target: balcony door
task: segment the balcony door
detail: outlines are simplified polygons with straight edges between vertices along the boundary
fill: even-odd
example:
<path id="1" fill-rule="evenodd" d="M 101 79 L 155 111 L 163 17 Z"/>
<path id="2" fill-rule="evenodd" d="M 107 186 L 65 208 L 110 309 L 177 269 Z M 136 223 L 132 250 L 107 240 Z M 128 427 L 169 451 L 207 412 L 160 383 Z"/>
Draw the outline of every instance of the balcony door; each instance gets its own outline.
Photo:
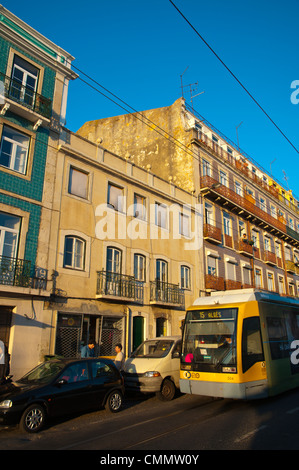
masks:
<path id="1" fill-rule="evenodd" d="M 122 255 L 122 251 L 116 248 L 112 247 L 107 247 L 106 268 L 106 288 L 105 290 L 107 294 L 118 296 L 121 294 L 121 273 Z"/>
<path id="2" fill-rule="evenodd" d="M 18 242 L 20 225 L 20 218 L 1 212 L 0 213 L 0 256 L 10 258 L 16 258 Z"/>
<path id="3" fill-rule="evenodd" d="M 121 274 L 121 257 L 122 253 L 119 249 L 112 247 L 108 247 L 107 249 L 106 270 L 108 272 L 114 273 Z"/>
<path id="4" fill-rule="evenodd" d="M 163 283 L 167 283 L 168 281 L 168 264 L 166 261 L 159 259 L 157 259 L 156 262 L 156 278 L 157 282 Z"/>
<path id="5" fill-rule="evenodd" d="M 205 203 L 205 223 L 211 226 L 213 226 L 215 225 L 214 221 L 213 212 L 213 206 L 210 204 L 206 202 Z"/>
<path id="6" fill-rule="evenodd" d="M 167 300 L 167 294 L 168 272 L 168 263 L 165 261 L 157 258 L 156 263 L 156 293 L 158 297 L 158 300 L 165 301 Z"/>
<path id="7" fill-rule="evenodd" d="M 20 57 L 15 56 L 13 65 L 12 76 L 12 80 L 10 92 L 12 98 L 17 100 L 31 107 L 34 105 L 34 101 L 38 78 L 38 69 Z"/>
<path id="8" fill-rule="evenodd" d="M 15 275 L 15 270 L 16 264 L 15 259 L 17 256 L 18 241 L 19 237 L 20 223 L 20 218 L 15 216 L 0 212 L 0 284 L 13 284 Z"/>

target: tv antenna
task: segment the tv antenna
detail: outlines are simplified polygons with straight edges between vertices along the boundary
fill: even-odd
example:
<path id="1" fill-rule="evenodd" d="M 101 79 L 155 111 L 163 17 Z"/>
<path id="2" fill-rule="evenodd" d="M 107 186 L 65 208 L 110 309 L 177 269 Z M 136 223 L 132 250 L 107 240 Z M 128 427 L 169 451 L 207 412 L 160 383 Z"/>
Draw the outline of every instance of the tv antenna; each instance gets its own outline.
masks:
<path id="1" fill-rule="evenodd" d="M 181 81 L 182 96 L 184 99 L 184 94 L 183 90 L 184 92 L 183 88 L 184 88 L 183 84 L 183 80 L 182 78 L 184 74 L 187 70 L 189 67 L 188 65 L 187 67 L 183 73 L 183 74 L 180 75 Z"/>
<path id="2" fill-rule="evenodd" d="M 184 88 L 189 87 L 190 91 L 190 95 L 192 111 L 194 111 L 193 108 L 193 98 L 194 98 L 199 95 L 204 93 L 204 91 L 201 92 L 194 95 L 192 93 L 197 91 L 198 82 L 186 85 L 183 85 L 183 76 L 189 67 L 189 65 L 181 75 L 180 74 L 181 82 L 182 96 L 184 99 Z M 196 88 L 191 88 L 194 87 Z"/>
<path id="3" fill-rule="evenodd" d="M 285 179 L 288 190 L 289 190 L 288 182 L 288 178 L 284 170 L 282 170 L 284 175 L 284 179 Z"/>

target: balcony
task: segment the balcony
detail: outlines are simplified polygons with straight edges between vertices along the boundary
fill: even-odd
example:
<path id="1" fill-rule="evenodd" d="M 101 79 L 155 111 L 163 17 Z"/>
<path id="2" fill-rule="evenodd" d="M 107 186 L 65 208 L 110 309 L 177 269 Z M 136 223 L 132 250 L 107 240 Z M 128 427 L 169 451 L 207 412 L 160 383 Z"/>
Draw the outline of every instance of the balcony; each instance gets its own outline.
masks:
<path id="1" fill-rule="evenodd" d="M 299 233 L 287 226 L 286 229 L 288 235 L 295 239 L 299 242 Z"/>
<path id="2" fill-rule="evenodd" d="M 1 91 L 4 95 L 5 101 L 9 106 L 12 111 L 17 113 L 29 120 L 33 122 L 37 121 L 40 116 L 48 120 L 51 118 L 52 104 L 51 100 L 35 92 L 31 89 L 10 78 L 2 73 L 0 73 L 0 80 L 4 86 Z"/>
<path id="3" fill-rule="evenodd" d="M 1 256 L 0 259 L 0 284 L 9 286 L 26 287 L 30 287 L 30 279 L 31 265 L 30 261 L 19 259 L 12 258 Z"/>
<path id="4" fill-rule="evenodd" d="M 283 268 L 283 265 L 282 258 L 280 257 L 275 258 L 277 259 L 277 265 L 279 268 Z"/>
<path id="5" fill-rule="evenodd" d="M 264 259 L 265 263 L 266 263 L 273 266 L 277 264 L 276 255 L 275 253 L 266 250 L 265 252 L 264 250 Z"/>
<path id="6" fill-rule="evenodd" d="M 251 171 L 248 166 L 248 161 L 250 161 L 250 157 L 244 158 L 242 157 L 238 159 L 234 158 L 231 153 L 227 152 L 222 146 L 215 142 L 200 131 L 194 131 L 192 140 L 199 143 L 204 147 L 206 147 L 219 158 L 227 163 L 236 169 L 238 173 L 240 173 L 250 179 L 261 187 L 275 198 L 281 202 L 285 205 L 289 207 L 297 214 L 299 213 L 298 208 L 295 203 L 290 201 L 280 194 L 278 187 L 270 181 L 270 185 L 268 182 L 256 175 L 256 173 Z M 265 170 L 261 169 L 262 173 Z"/>
<path id="7" fill-rule="evenodd" d="M 233 240 L 232 236 L 225 234 L 224 233 L 223 240 L 224 244 L 226 247 L 233 248 Z"/>
<path id="8" fill-rule="evenodd" d="M 177 285 L 157 280 L 150 282 L 150 304 L 155 305 L 175 308 L 175 307 L 183 309 L 185 305 L 185 299 L 184 290 Z"/>
<path id="9" fill-rule="evenodd" d="M 285 221 L 277 219 L 273 217 L 256 205 L 250 195 L 243 196 L 235 192 L 210 176 L 206 175 L 201 177 L 200 180 L 201 191 L 202 195 L 206 197 L 220 205 L 224 206 L 229 210 L 233 211 L 245 218 L 251 219 L 252 222 L 258 223 L 261 228 L 270 230 L 275 233 L 275 235 L 285 239 L 287 238 L 290 243 L 297 245 L 298 241 L 287 230 Z"/>
<path id="10" fill-rule="evenodd" d="M 245 256 L 252 257 L 253 255 L 253 245 L 251 241 L 243 239 L 242 239 L 235 242 L 235 246 L 237 247 L 237 251 L 241 254 Z"/>
<path id="11" fill-rule="evenodd" d="M 5 286 L 17 287 L 22 288 L 29 288 L 41 290 L 46 290 L 47 286 L 47 276 L 48 272 L 46 269 L 35 267 L 34 274 L 32 274 L 31 263 L 30 261 L 21 259 L 0 256 L 0 285 Z"/>
<path id="12" fill-rule="evenodd" d="M 204 239 L 208 241 L 213 243 L 220 244 L 222 243 L 221 230 L 221 229 L 212 225 L 208 224 L 204 224 L 203 229 L 203 235 Z"/>
<path id="13" fill-rule="evenodd" d="M 290 260 L 285 260 L 285 266 L 286 270 L 290 273 L 295 274 L 296 270 L 296 267 L 294 262 Z"/>
<path id="14" fill-rule="evenodd" d="M 225 285 L 224 278 L 220 277 L 210 274 L 206 274 L 205 277 L 205 286 L 206 290 L 211 290 L 224 291 L 225 289 Z"/>
<path id="15" fill-rule="evenodd" d="M 134 302 L 142 304 L 143 302 L 143 292 L 144 294 L 143 282 L 137 280 L 132 276 L 123 275 L 118 273 L 108 272 L 104 270 L 97 272 L 97 285 L 96 298 L 106 300 L 113 300 L 125 302 Z"/>
<path id="16" fill-rule="evenodd" d="M 230 290 L 241 289 L 242 287 L 242 283 L 241 281 L 231 280 L 227 279 L 226 281 L 225 279 L 225 286 L 226 290 Z"/>

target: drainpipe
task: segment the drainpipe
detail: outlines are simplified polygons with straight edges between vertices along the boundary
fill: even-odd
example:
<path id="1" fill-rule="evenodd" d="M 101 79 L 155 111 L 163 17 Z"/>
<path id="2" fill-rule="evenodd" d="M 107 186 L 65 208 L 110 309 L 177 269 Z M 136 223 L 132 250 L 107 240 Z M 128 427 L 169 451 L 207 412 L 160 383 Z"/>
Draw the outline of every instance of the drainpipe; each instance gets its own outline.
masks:
<path id="1" fill-rule="evenodd" d="M 284 269 L 285 288 L 285 291 L 286 295 L 289 295 L 288 279 L 287 272 L 285 256 L 285 244 L 282 240 L 281 247 L 282 257 L 282 261 Z"/>
<path id="2" fill-rule="evenodd" d="M 129 355 L 129 344 L 130 326 L 130 309 L 129 307 L 125 307 L 124 312 L 126 317 L 125 328 L 125 352 L 124 352 L 126 359 Z"/>

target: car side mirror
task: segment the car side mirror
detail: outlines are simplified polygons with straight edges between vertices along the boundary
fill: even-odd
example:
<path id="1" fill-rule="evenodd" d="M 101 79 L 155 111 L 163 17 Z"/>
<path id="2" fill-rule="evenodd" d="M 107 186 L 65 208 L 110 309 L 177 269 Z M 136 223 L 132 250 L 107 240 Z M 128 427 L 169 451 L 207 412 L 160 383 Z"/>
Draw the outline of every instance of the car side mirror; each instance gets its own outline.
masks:
<path id="1" fill-rule="evenodd" d="M 172 358 L 180 358 L 180 352 L 177 351 L 172 354 Z"/>

